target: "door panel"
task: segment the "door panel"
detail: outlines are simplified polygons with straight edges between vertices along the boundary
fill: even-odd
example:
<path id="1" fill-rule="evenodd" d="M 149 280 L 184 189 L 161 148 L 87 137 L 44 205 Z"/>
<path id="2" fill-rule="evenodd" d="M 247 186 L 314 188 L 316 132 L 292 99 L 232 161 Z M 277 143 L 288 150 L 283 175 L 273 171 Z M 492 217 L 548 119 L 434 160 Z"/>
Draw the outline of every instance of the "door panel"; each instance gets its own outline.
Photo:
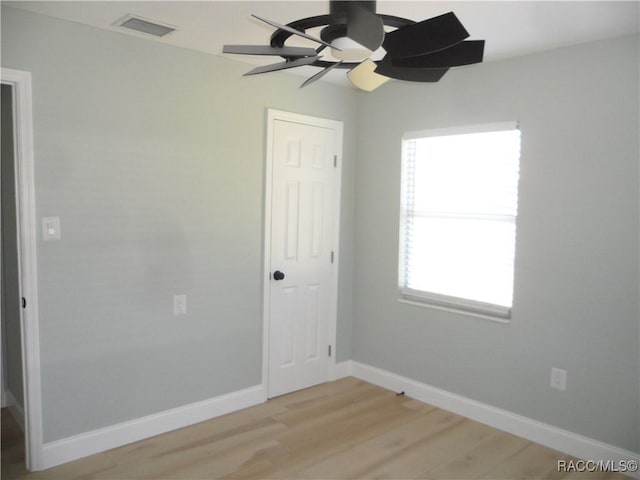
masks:
<path id="1" fill-rule="evenodd" d="M 270 279 L 268 396 L 272 397 L 321 383 L 328 379 L 328 323 L 332 266 L 331 249 L 336 170 L 333 159 L 336 151 L 337 135 L 334 129 L 275 119 L 272 150 L 271 246 L 270 257 L 271 272 L 280 271 L 285 275 L 283 280 Z"/>

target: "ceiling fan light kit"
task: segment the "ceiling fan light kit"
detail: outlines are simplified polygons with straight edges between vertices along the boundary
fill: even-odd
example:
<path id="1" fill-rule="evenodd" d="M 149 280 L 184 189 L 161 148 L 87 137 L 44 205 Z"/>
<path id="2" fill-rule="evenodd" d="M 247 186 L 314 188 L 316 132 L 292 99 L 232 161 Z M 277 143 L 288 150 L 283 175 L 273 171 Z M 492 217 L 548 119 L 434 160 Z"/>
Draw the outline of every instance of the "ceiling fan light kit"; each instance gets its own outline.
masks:
<path id="1" fill-rule="evenodd" d="M 359 89 L 369 92 L 374 90 L 383 84 L 390 80 L 390 78 L 376 73 L 376 65 L 372 60 L 367 59 L 351 70 L 347 72 L 347 76 L 352 85 Z"/>
<path id="2" fill-rule="evenodd" d="M 470 35 L 452 11 L 418 22 L 398 17 L 376 13 L 376 1 L 330 0 L 330 14 L 296 20 L 285 25 L 253 14 L 253 17 L 276 28 L 268 46 L 248 45 L 225 45 L 222 52 L 230 54 L 281 56 L 285 61 L 255 68 L 244 75 L 252 75 L 309 65 L 323 68 L 300 86 L 307 86 L 337 68 L 349 70 L 346 75 L 354 86 L 365 91 L 372 91 L 392 78 L 400 80 L 418 82 L 438 82 L 449 68 L 483 62 L 484 40 L 465 41 Z M 293 36 L 301 37 L 321 45 L 315 49 L 289 46 L 284 43 Z M 306 33 L 307 30 L 321 27 L 320 38 Z M 329 49 L 332 60 L 321 55 L 325 49 Z"/>

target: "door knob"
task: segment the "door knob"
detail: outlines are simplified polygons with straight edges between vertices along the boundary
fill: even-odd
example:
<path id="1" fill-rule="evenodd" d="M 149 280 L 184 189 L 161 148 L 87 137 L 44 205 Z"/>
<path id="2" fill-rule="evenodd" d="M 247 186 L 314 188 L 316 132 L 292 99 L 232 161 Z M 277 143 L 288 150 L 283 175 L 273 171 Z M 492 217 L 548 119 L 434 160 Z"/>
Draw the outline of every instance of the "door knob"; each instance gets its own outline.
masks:
<path id="1" fill-rule="evenodd" d="M 283 272 L 279 271 L 275 271 L 273 274 L 273 279 L 277 281 L 282 280 L 285 278 L 285 274 Z"/>

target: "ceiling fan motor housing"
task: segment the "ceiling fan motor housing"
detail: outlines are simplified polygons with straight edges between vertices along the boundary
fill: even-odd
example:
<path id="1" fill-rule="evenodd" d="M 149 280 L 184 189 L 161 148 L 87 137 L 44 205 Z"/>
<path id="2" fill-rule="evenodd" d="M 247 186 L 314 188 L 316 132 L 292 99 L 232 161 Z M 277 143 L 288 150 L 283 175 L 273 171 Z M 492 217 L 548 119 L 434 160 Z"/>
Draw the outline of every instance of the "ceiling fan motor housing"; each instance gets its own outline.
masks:
<path id="1" fill-rule="evenodd" d="M 378 41 L 374 40 L 372 45 L 366 46 L 359 42 L 359 37 L 350 32 L 349 26 L 353 25 L 354 17 L 354 13 L 357 9 L 359 15 L 368 15 L 377 18 L 376 13 L 376 1 L 361 1 L 355 0 L 351 1 L 337 0 L 332 0 L 330 3 L 330 17 L 333 17 L 333 22 L 329 24 L 320 31 L 320 38 L 326 42 L 332 44 L 332 56 L 340 60 L 351 62 L 361 62 L 372 55 L 375 46 L 382 42 L 382 36 Z M 382 21 L 378 20 L 380 23 L 379 27 L 380 31 L 379 35 L 383 35 L 382 26 Z M 370 30 L 370 25 L 362 28 L 365 30 Z"/>
<path id="2" fill-rule="evenodd" d="M 349 10 L 355 5 L 373 14 L 376 14 L 376 1 L 358 1 L 330 0 L 330 14 L 333 22 L 323 28 L 320 34 L 320 38 L 326 42 L 330 43 L 338 38 L 347 37 L 347 27 Z"/>
<path id="3" fill-rule="evenodd" d="M 331 0 L 329 6 L 331 14 L 342 14 L 346 15 L 350 6 L 351 5 L 356 4 L 362 8 L 367 10 L 371 13 L 376 14 L 376 0 L 354 0 L 350 1 L 338 0 Z"/>

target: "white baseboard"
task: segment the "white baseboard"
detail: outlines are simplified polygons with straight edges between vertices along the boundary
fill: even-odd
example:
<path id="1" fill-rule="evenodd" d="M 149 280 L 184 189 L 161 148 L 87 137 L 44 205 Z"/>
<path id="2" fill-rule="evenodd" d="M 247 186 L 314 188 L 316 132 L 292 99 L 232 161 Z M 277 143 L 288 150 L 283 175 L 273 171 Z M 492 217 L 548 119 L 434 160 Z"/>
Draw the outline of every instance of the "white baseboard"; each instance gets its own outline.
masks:
<path id="1" fill-rule="evenodd" d="M 6 406 L 9 412 L 23 432 L 25 431 L 25 415 L 23 406 L 19 404 L 12 392 L 8 390 L 5 390 L 5 394 Z"/>
<path id="2" fill-rule="evenodd" d="M 43 445 L 42 470 L 97 453 L 184 427 L 264 402 L 264 394 L 262 385 L 252 387 L 192 404 L 151 415 L 48 443 Z"/>
<path id="3" fill-rule="evenodd" d="M 474 420 L 479 422 L 584 460 L 609 460 L 619 464 L 640 461 L 640 455 L 620 448 L 501 409 L 380 369 L 354 361 L 341 363 L 341 369 L 352 372 L 352 376 L 396 392 L 404 391 L 407 396 Z M 634 478 L 640 478 L 639 472 L 627 472 Z"/>
<path id="4" fill-rule="evenodd" d="M 410 397 L 488 425 L 585 460 L 601 460 L 627 463 L 640 460 L 640 455 L 626 450 L 501 409 L 374 367 L 354 361 L 346 361 L 335 364 L 332 374 L 334 380 L 350 376 L 372 383 L 396 392 L 403 391 Z M 203 401 L 45 444 L 43 450 L 42 468 L 44 469 L 190 425 L 264 402 L 265 394 L 263 386 L 259 385 Z M 16 399 L 7 391 L 9 404 Z M 638 472 L 629 476 L 640 479 Z"/>
<path id="5" fill-rule="evenodd" d="M 264 402 L 266 398 L 266 392 L 261 384 L 247 389 L 166 411 L 133 420 L 44 444 L 43 449 L 41 469 L 45 469 L 147 438 L 213 418 Z M 331 380 L 337 380 L 351 375 L 351 361 L 336 363 L 331 373 Z"/>
<path id="6" fill-rule="evenodd" d="M 347 377 L 352 376 L 352 365 L 353 365 L 352 361 L 345 361 L 334 364 L 336 365 L 333 368 L 332 376 L 331 380 L 336 380 Z"/>

